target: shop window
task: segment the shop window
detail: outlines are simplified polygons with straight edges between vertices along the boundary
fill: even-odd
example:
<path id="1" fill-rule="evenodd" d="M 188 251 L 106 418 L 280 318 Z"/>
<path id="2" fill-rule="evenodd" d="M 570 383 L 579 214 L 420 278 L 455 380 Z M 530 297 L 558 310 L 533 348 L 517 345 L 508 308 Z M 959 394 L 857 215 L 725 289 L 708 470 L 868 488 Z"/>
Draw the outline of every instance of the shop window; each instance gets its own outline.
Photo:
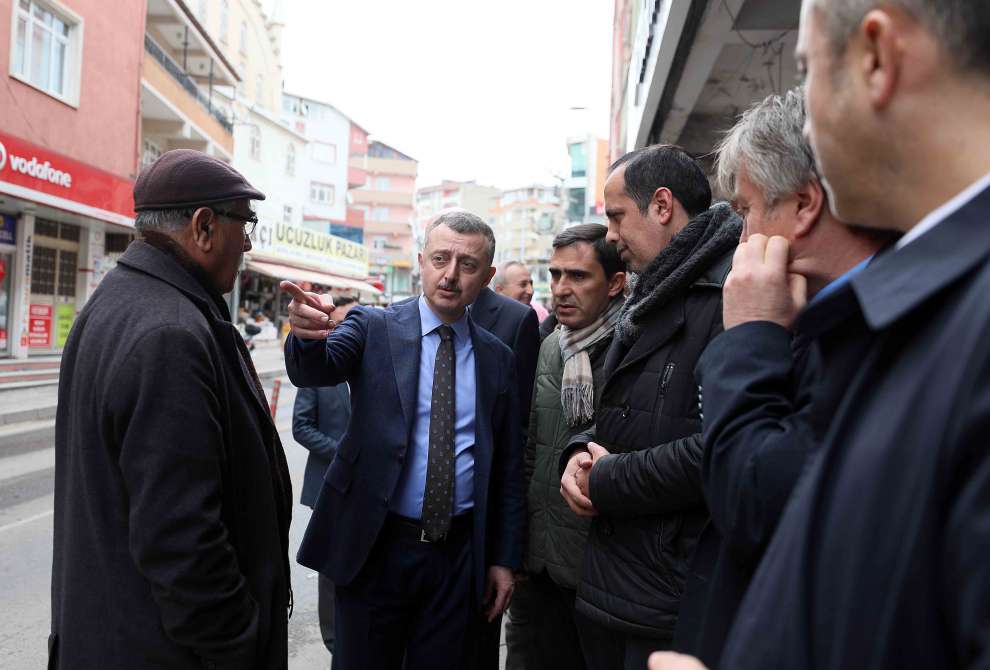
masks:
<path id="1" fill-rule="evenodd" d="M 59 238 L 59 224 L 56 222 L 43 219 L 36 219 L 35 224 L 35 235 L 40 237 Z"/>
<path id="2" fill-rule="evenodd" d="M 58 295 L 64 297 L 74 297 L 76 293 L 76 279 L 78 263 L 78 258 L 77 253 L 63 250 L 58 252 L 59 256 L 58 269 Z"/>
<path id="3" fill-rule="evenodd" d="M 62 223 L 64 224 L 59 224 L 59 239 L 79 242 L 81 235 L 81 230 L 78 226 Z"/>
<path id="4" fill-rule="evenodd" d="M 36 0 L 18 0 L 14 16 L 12 41 L 13 45 L 10 69 L 11 75 L 45 92 L 73 105 L 78 105 L 78 84 L 82 51 L 80 42 L 82 37 L 81 20 L 59 6 Z"/>
<path id="5" fill-rule="evenodd" d="M 31 274 L 31 293 L 35 295 L 55 295 L 57 249 L 36 246 L 33 251 Z"/>

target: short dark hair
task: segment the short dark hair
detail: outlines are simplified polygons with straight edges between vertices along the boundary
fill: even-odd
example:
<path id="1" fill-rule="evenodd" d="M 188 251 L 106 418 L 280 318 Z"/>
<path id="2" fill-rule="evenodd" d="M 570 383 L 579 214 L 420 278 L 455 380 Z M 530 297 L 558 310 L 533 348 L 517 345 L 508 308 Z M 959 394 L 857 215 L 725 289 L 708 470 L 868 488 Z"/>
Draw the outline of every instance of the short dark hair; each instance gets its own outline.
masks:
<path id="1" fill-rule="evenodd" d="M 445 225 L 453 231 L 463 235 L 482 234 L 488 242 L 488 263 L 491 267 L 495 253 L 495 238 L 491 227 L 476 215 L 464 210 L 451 210 L 439 215 L 426 229 L 424 239 L 424 247 L 428 242 L 430 234 L 433 230 L 441 225 Z"/>
<path id="2" fill-rule="evenodd" d="M 604 270 L 606 278 L 610 279 L 618 272 L 625 270 L 625 266 L 620 257 L 615 245 L 606 242 L 607 227 L 600 224 L 594 223 L 576 225 L 568 228 L 557 234 L 552 243 L 554 249 L 562 248 L 579 243 L 587 243 L 592 245 L 595 251 L 597 260 Z"/>
<path id="3" fill-rule="evenodd" d="M 620 168 L 625 167 L 624 177 L 625 191 L 636 203 L 641 213 L 646 212 L 656 190 L 662 187 L 669 189 L 673 195 L 686 211 L 689 217 L 694 217 L 711 207 L 712 196 L 711 187 L 701 167 L 687 151 L 676 145 L 658 144 L 637 149 L 622 156 L 609 167 L 609 174 Z"/>
<path id="4" fill-rule="evenodd" d="M 334 299 L 334 305 L 337 307 L 343 307 L 352 304 L 357 303 L 357 305 L 360 305 L 358 298 L 350 296 L 341 296 Z"/>

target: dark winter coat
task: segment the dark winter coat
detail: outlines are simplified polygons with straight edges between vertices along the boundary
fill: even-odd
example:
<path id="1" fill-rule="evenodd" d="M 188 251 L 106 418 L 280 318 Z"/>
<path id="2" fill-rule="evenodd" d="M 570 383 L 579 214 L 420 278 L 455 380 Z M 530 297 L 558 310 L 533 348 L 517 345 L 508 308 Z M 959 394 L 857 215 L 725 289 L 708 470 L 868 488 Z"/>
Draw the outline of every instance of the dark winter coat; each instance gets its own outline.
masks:
<path id="1" fill-rule="evenodd" d="M 907 246 L 881 255 L 843 287 L 823 299 L 814 334 L 827 360 L 831 346 L 841 347 L 846 333 L 859 331 L 866 344 L 824 441 L 798 482 L 743 601 L 723 653 L 722 666 L 736 670 L 775 668 L 990 668 L 990 332 L 990 188 Z"/>
<path id="2" fill-rule="evenodd" d="M 599 514 L 592 520 L 576 602 L 576 610 L 602 625 L 626 634 L 669 642 L 673 636 L 689 558 L 707 518 L 700 477 L 702 451 L 697 389 L 692 371 L 709 341 L 722 331 L 721 287 L 731 267 L 732 250 L 721 255 L 687 288 L 653 312 L 639 325 L 642 334 L 630 348 L 616 335 L 605 359 L 605 381 L 593 431 L 574 439 L 573 446 L 593 439 L 612 453 L 593 467 L 589 495 Z M 571 452 L 565 451 L 561 460 L 561 471 Z"/>
<path id="3" fill-rule="evenodd" d="M 287 667 L 287 619 L 289 602 L 288 531 L 292 503 L 289 476 L 281 445 L 250 358 L 224 304 L 169 253 L 137 240 L 103 281 L 76 320 L 62 358 L 56 428 L 56 466 L 50 667 L 87 669 L 180 668 L 278 669 Z"/>
<path id="4" fill-rule="evenodd" d="M 559 458 L 572 438 L 589 426 L 569 427 L 562 412 L 561 391 L 564 363 L 560 348 L 559 330 L 554 330 L 542 344 L 538 361 L 526 453 L 526 463 L 529 523 L 528 532 L 527 570 L 535 574 L 546 570 L 555 583 L 572 590 L 576 590 L 590 521 L 572 513 L 560 494 Z M 591 361 L 596 403 L 604 381 L 604 359 L 612 337 L 607 337 L 592 346 L 588 353 Z"/>

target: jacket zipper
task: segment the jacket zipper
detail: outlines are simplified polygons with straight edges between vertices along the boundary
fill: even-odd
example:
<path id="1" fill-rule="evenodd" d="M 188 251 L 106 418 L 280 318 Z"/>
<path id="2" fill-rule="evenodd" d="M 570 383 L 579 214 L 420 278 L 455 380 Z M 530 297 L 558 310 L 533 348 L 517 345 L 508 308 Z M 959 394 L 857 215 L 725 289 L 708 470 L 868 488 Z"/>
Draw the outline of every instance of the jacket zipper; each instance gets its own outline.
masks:
<path id="1" fill-rule="evenodd" d="M 657 413 L 659 418 L 663 411 L 667 391 L 675 366 L 675 362 L 672 361 L 667 363 L 662 374 L 659 392 L 660 392 L 660 399 L 658 411 Z"/>

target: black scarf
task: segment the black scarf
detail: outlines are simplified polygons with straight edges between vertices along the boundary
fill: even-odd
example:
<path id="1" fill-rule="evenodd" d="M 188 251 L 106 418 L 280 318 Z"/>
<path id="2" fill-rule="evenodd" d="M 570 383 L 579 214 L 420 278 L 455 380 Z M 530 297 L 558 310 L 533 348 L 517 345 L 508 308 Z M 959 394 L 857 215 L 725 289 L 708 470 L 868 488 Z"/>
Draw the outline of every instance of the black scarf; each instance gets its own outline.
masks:
<path id="1" fill-rule="evenodd" d="M 724 203 L 718 203 L 692 219 L 639 275 L 617 326 L 617 333 L 624 344 L 630 346 L 638 339 L 642 322 L 662 307 L 673 298 L 680 295 L 716 261 L 739 243 L 742 222 L 729 205 Z"/>

